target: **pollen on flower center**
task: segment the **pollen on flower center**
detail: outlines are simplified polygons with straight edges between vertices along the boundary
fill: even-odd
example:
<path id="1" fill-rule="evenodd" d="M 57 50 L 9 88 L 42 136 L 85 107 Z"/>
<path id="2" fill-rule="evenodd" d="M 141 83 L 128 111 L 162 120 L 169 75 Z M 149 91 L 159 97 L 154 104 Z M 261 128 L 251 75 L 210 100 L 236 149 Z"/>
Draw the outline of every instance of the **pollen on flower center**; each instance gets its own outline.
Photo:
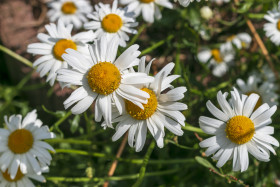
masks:
<path id="1" fill-rule="evenodd" d="M 62 5 L 61 10 L 64 14 L 74 14 L 75 13 L 77 9 L 76 5 L 72 2 L 66 2 Z"/>
<path id="2" fill-rule="evenodd" d="M 227 138 L 229 139 L 233 142 L 237 144 L 243 144 L 251 140 L 255 132 L 254 124 L 251 119 L 245 116 L 234 116 L 227 122 L 226 131 Z"/>
<path id="3" fill-rule="evenodd" d="M 63 61 L 62 56 L 65 52 L 66 54 L 65 50 L 69 48 L 76 50 L 77 50 L 77 46 L 72 40 L 62 39 L 58 41 L 57 41 L 53 48 L 53 53 L 56 59 L 61 60 L 59 61 Z"/>
<path id="4" fill-rule="evenodd" d="M 277 24 L 277 28 L 280 32 L 280 20 L 278 20 Z"/>
<path id="5" fill-rule="evenodd" d="M 120 16 L 116 14 L 110 14 L 106 15 L 103 19 L 101 25 L 102 23 L 102 28 L 107 32 L 112 33 L 116 33 L 121 28 L 123 24 L 122 20 Z"/>
<path id="6" fill-rule="evenodd" d="M 255 94 L 259 95 L 260 96 L 255 106 L 254 110 L 255 110 L 260 107 L 263 103 L 262 99 L 260 95 L 261 94 L 256 93 L 258 92 L 251 91 L 251 92 L 244 93 L 248 96 L 249 96 L 254 93 Z"/>
<path id="7" fill-rule="evenodd" d="M 217 63 L 219 63 L 223 62 L 223 60 L 221 56 L 220 51 L 218 49 L 215 49 L 211 50 L 211 52 L 212 56 Z"/>
<path id="8" fill-rule="evenodd" d="M 13 153 L 18 154 L 22 154 L 28 151 L 32 148 L 33 144 L 34 141 L 33 136 L 31 132 L 25 129 L 18 129 L 11 133 L 8 138 L 8 146 Z"/>
<path id="9" fill-rule="evenodd" d="M 18 181 L 22 179 L 23 176 L 24 178 L 24 174 L 20 171 L 20 166 L 17 171 L 17 173 L 14 179 L 11 179 L 9 172 L 8 174 L 8 169 L 4 172 L 1 171 L 4 179 L 10 182 L 14 182 Z"/>
<path id="10" fill-rule="evenodd" d="M 147 92 L 150 96 L 150 97 L 147 104 L 143 104 L 144 110 L 138 107 L 138 106 L 127 100 L 125 100 L 125 104 L 127 112 L 134 118 L 138 120 L 143 120 L 147 119 L 152 116 L 155 112 L 157 108 L 158 102 L 157 103 L 157 98 L 154 92 L 151 90 L 147 88 L 144 88 L 140 90 Z"/>
<path id="11" fill-rule="evenodd" d="M 92 67 L 89 71 L 87 77 L 89 86 L 90 86 L 93 92 L 96 92 L 103 95 L 107 95 L 112 93 L 113 92 L 119 87 L 121 80 L 121 74 L 118 68 L 113 64 L 109 62 L 100 62 Z"/>
<path id="12" fill-rule="evenodd" d="M 139 0 L 143 3 L 149 3 L 154 2 L 154 0 Z"/>

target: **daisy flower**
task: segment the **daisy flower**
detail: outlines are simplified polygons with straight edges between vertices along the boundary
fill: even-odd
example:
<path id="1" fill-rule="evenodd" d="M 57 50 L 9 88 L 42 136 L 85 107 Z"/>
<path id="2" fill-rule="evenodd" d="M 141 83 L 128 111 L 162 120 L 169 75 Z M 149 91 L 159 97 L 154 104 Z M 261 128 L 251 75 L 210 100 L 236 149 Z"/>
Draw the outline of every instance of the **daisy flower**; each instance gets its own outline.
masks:
<path id="1" fill-rule="evenodd" d="M 240 171 L 242 172 L 248 169 L 249 161 L 248 152 L 260 161 L 268 162 L 270 157 L 270 152 L 277 154 L 272 146 L 273 145 L 279 147 L 279 143 L 275 138 L 271 136 L 274 132 L 274 128 L 268 125 L 272 122 L 271 117 L 275 112 L 277 108 L 276 106 L 270 107 L 266 103 L 260 106 L 254 112 L 255 105 L 257 104 L 259 97 L 257 94 L 251 94 L 250 96 L 240 95 L 234 87 L 234 91 L 231 92 L 231 104 L 226 99 L 228 93 L 223 94 L 220 90 L 217 95 L 217 99 L 221 109 L 214 106 L 211 101 L 207 101 L 206 105 L 210 113 L 218 119 L 201 116 L 199 119 L 199 124 L 202 130 L 206 133 L 214 136 L 204 140 L 199 145 L 203 148 L 208 148 L 204 153 L 208 156 L 214 154 L 213 159 L 218 160 L 216 167 L 222 167 L 229 159 L 233 159 L 233 171 Z"/>
<path id="2" fill-rule="evenodd" d="M 264 17 L 269 23 L 264 24 L 264 30 L 266 33 L 266 35 L 274 44 L 279 45 L 280 45 L 280 12 L 277 10 L 275 9 L 271 11 L 268 11 L 268 15 L 267 13 Z"/>
<path id="3" fill-rule="evenodd" d="M 88 13 L 92 12 L 92 7 L 89 1 L 87 0 L 55 0 L 57 1 L 52 1 L 49 5 L 50 9 L 47 14 L 50 20 L 50 22 L 54 22 L 58 20 L 59 19 L 61 19 L 64 24 L 67 25 L 71 23 L 74 25 L 75 29 L 79 29 L 84 25 L 82 24 L 88 21 L 86 17 Z"/>
<path id="4" fill-rule="evenodd" d="M 189 6 L 190 3 L 194 1 L 194 0 L 178 0 L 180 4 L 181 5 L 185 7 Z M 200 0 L 196 0 L 198 2 L 200 2 Z"/>
<path id="5" fill-rule="evenodd" d="M 80 114 L 89 108 L 91 104 L 95 101 L 95 120 L 100 123 L 102 116 L 103 116 L 107 126 L 113 128 L 111 123 L 112 109 L 112 102 L 114 102 L 120 114 L 122 114 L 124 110 L 124 99 L 128 100 L 140 107 L 143 108 L 142 103 L 147 103 L 150 96 L 149 94 L 135 87 L 134 85 L 145 84 L 153 81 L 153 77 L 149 77 L 144 73 L 129 73 L 128 68 L 138 65 L 139 61 L 138 57 L 140 53 L 138 45 L 133 45 L 126 50 L 117 58 L 116 57 L 119 43 L 117 38 L 113 38 L 112 41 L 108 42 L 105 36 L 93 44 L 89 49 L 91 56 L 91 61 L 78 52 L 72 49 L 68 49 L 65 51 L 69 54 L 64 54 L 63 57 L 73 69 L 63 69 L 58 71 L 58 80 L 60 81 L 79 86 L 64 103 L 65 109 L 69 108 L 72 104 L 77 103 L 71 110 L 73 114 Z"/>
<path id="6" fill-rule="evenodd" d="M 278 94 L 275 93 L 275 90 L 273 90 L 274 86 L 274 84 L 270 82 L 264 81 L 261 82 L 260 76 L 259 76 L 252 75 L 248 78 L 247 83 L 241 79 L 237 79 L 237 82 L 236 82 L 239 88 L 240 93 L 248 96 L 252 94 L 253 93 L 258 95 L 259 97 L 259 99 L 256 104 L 255 108 L 257 108 L 261 106 L 262 104 L 267 103 L 269 106 L 278 105 Z"/>
<path id="7" fill-rule="evenodd" d="M 71 24 L 65 26 L 60 18 L 57 25 L 52 23 L 45 26 L 46 30 L 47 30 L 48 34 L 40 33 L 36 37 L 43 43 L 37 43 L 29 44 L 26 51 L 35 55 L 43 55 L 35 61 L 33 65 L 35 67 L 37 67 L 37 72 L 39 72 L 41 77 L 42 77 L 49 73 L 46 81 L 50 82 L 51 87 L 53 85 L 57 75 L 56 70 L 63 68 L 67 68 L 68 66 L 67 62 L 64 61 L 61 56 L 64 54 L 66 49 L 69 48 L 76 50 L 87 55 L 89 55 L 86 43 L 95 39 L 95 34 L 91 31 L 85 32 L 81 32 L 71 37 L 71 33 L 73 25 Z"/>
<path id="8" fill-rule="evenodd" d="M 154 21 L 154 17 L 158 20 L 162 18 L 162 15 L 160 11 L 159 6 L 162 6 L 167 8 L 172 9 L 173 7 L 172 3 L 167 0 L 120 0 L 120 3 L 125 5 L 128 4 L 128 6 L 127 6 L 129 13 L 130 11 L 135 12 L 136 16 L 139 16 L 141 12 L 144 20 L 145 21 L 151 23 L 155 22 Z"/>
<path id="9" fill-rule="evenodd" d="M 198 53 L 198 58 L 200 62 L 205 63 L 209 62 L 209 67 L 212 67 L 212 72 L 214 76 L 219 77 L 223 76 L 228 70 L 228 66 L 232 63 L 234 59 L 234 55 L 233 51 L 229 51 L 224 48 L 217 49 L 217 48 L 211 50 L 211 49 L 206 48 L 204 49 Z"/>
<path id="10" fill-rule="evenodd" d="M 98 39 L 105 35 L 106 36 L 110 39 L 117 36 L 119 39 L 120 46 L 125 47 L 126 47 L 126 43 L 129 39 L 127 33 L 136 34 L 137 34 L 137 30 L 133 29 L 132 28 L 132 27 L 136 27 L 138 24 L 132 16 L 135 14 L 132 12 L 127 12 L 126 9 L 118 8 L 117 9 L 118 4 L 118 0 L 115 0 L 111 8 L 110 5 L 101 3 L 95 6 L 96 11 L 91 14 L 88 15 L 88 19 L 89 18 L 94 20 L 89 22 L 84 25 L 85 29 L 91 29 L 96 30 L 96 34 Z"/>
<path id="11" fill-rule="evenodd" d="M 251 75 L 256 77 L 260 77 L 261 80 L 271 83 L 270 89 L 275 90 L 275 91 L 278 90 L 278 85 L 276 84 L 274 84 L 276 80 L 275 74 L 274 73 L 271 69 L 266 63 L 265 65 L 264 65 L 259 69 L 255 69 L 251 72 L 249 73 L 250 77 Z"/>
<path id="12" fill-rule="evenodd" d="M 183 98 L 186 91 L 186 87 L 182 87 L 174 88 L 170 84 L 171 82 L 179 77 L 179 75 L 174 75 L 168 76 L 174 67 L 174 63 L 168 63 L 155 77 L 154 82 L 142 86 L 142 90 L 149 94 L 150 98 L 148 99 L 148 103 L 143 105 L 144 109 L 140 108 L 131 102 L 126 100 L 125 103 L 126 109 L 126 113 L 112 120 L 119 123 L 116 128 L 116 133 L 113 135 L 112 140 L 115 141 L 119 139 L 124 133 L 128 131 L 128 143 L 130 146 L 135 148 L 136 152 L 138 152 L 142 150 L 146 140 L 147 129 L 148 129 L 156 141 L 159 148 L 162 148 L 164 145 L 164 139 L 165 133 L 164 128 L 166 128 L 173 133 L 178 136 L 182 136 L 184 134 L 180 127 L 185 125 L 185 116 L 179 111 L 187 109 L 187 105 L 176 101 Z M 142 58 L 139 66 L 138 70 L 147 74 L 149 74 L 150 68 L 152 61 L 148 65 L 145 69 L 145 58 Z M 168 91 L 163 93 L 168 88 L 173 88 Z"/>
<path id="13" fill-rule="evenodd" d="M 251 36 L 247 33 L 240 33 L 236 35 L 233 35 L 227 38 L 227 40 L 225 44 L 221 45 L 221 48 L 224 47 L 226 51 L 227 50 L 229 51 L 234 49 L 233 45 L 234 46 L 238 49 L 239 49 L 239 50 L 243 48 L 245 49 L 249 48 L 250 45 L 252 40 Z"/>
<path id="14" fill-rule="evenodd" d="M 37 175 L 33 173 L 31 173 L 23 174 L 18 168 L 16 175 L 14 179 L 13 180 L 7 170 L 4 172 L 1 171 L 0 174 L 0 186 L 3 187 L 35 187 L 35 186 L 30 179 L 31 179 L 44 183 L 46 182 L 45 178 L 41 175 Z M 44 168 L 43 167 L 42 172 L 48 172 L 48 168 Z"/>
<path id="15" fill-rule="evenodd" d="M 13 115 L 9 117 L 9 120 L 5 115 L 5 122 L 8 129 L 0 128 L 0 154 L 1 152 L 0 161 L 0 165 L 2 172 L 8 172 L 11 179 L 15 179 L 17 175 L 18 170 L 24 174 L 28 174 L 28 170 L 32 170 L 35 174 L 40 175 L 42 171 L 40 168 L 50 166 L 51 156 L 48 150 L 53 151 L 55 150 L 48 144 L 41 140 L 53 138 L 56 136 L 53 133 L 49 132 L 48 126 L 42 126 L 42 120 L 37 119 L 37 115 L 36 110 L 34 110 L 27 114 L 23 121 L 21 115 Z"/>

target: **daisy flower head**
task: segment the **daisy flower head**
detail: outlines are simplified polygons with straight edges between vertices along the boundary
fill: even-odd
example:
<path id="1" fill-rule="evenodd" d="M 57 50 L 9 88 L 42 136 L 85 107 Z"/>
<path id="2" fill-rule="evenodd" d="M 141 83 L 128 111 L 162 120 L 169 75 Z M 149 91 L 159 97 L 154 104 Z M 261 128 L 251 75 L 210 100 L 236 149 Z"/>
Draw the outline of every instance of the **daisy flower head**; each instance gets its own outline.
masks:
<path id="1" fill-rule="evenodd" d="M 9 117 L 5 116 L 5 123 L 8 129 L 0 128 L 0 154 L 1 152 L 0 161 L 0 166 L 2 173 L 9 173 L 11 179 L 15 179 L 19 175 L 30 173 L 30 171 L 40 176 L 42 172 L 42 168 L 49 166 L 52 158 L 48 150 L 55 151 L 50 145 L 42 140 L 54 138 L 56 134 L 49 132 L 48 126 L 42 126 L 42 121 L 37 118 L 37 114 L 36 110 L 31 111 L 22 119 L 22 115 L 13 115 Z"/>
<path id="2" fill-rule="evenodd" d="M 269 105 L 265 103 L 263 104 L 255 110 L 254 109 L 258 101 L 259 97 L 257 94 L 252 94 L 248 96 L 239 94 L 235 88 L 231 93 L 231 103 L 226 100 L 228 93 L 223 94 L 220 90 L 217 95 L 217 99 L 221 109 L 220 109 L 213 105 L 211 101 L 207 101 L 206 105 L 209 111 L 216 118 L 212 118 L 203 116 L 199 117 L 199 123 L 200 127 L 204 132 L 214 136 L 200 142 L 200 147 L 208 149 L 204 152 L 208 156 L 214 154 L 212 158 L 218 161 L 216 165 L 218 167 L 222 167 L 229 159 L 233 159 L 233 171 L 246 171 L 249 165 L 249 161 L 248 152 L 260 161 L 268 162 L 270 157 L 270 151 L 275 155 L 276 153 L 272 145 L 279 147 L 279 143 L 275 138 L 271 136 L 274 132 L 274 127 L 268 126 L 272 121 L 271 116 L 274 114 L 277 108 L 276 106 L 269 107 Z"/>
<path id="3" fill-rule="evenodd" d="M 112 122 L 118 122 L 116 129 L 116 133 L 113 135 L 112 140 L 116 141 L 128 131 L 128 144 L 132 147 L 134 147 L 136 152 L 142 151 L 146 140 L 147 128 L 156 141 L 158 147 L 161 148 L 164 146 L 165 127 L 171 132 L 178 136 L 182 136 L 183 132 L 180 126 L 184 126 L 185 116 L 179 111 L 187 109 L 187 105 L 176 101 L 183 98 L 186 91 L 186 87 L 181 87 L 173 88 L 170 84 L 173 80 L 177 79 L 180 75 L 174 75 L 168 76 L 174 67 L 174 63 L 169 63 L 156 75 L 154 80 L 152 83 L 142 86 L 142 90 L 149 94 L 150 96 L 147 103 L 143 105 L 144 109 L 139 108 L 138 106 L 129 101 L 125 100 L 126 113 L 121 116 L 116 117 Z M 145 68 L 145 58 L 142 58 L 138 68 L 139 72 L 144 72 L 149 74 L 150 68 L 152 61 Z M 167 88 L 172 88 L 166 92 Z"/>
<path id="4" fill-rule="evenodd" d="M 255 108 L 257 108 L 261 106 L 262 104 L 267 103 L 269 106 L 278 105 L 278 94 L 276 94 L 274 89 L 273 88 L 275 87 L 273 83 L 266 81 L 261 81 L 260 77 L 259 79 L 260 76 L 251 75 L 246 82 L 241 79 L 237 79 L 237 82 L 236 82 L 239 88 L 240 93 L 248 96 L 252 94 L 253 93 L 258 95 L 259 97 L 259 99 L 256 104 Z"/>
<path id="5" fill-rule="evenodd" d="M 62 54 L 64 54 L 66 49 L 69 48 L 76 50 L 89 56 L 87 44 L 86 43 L 95 39 L 95 34 L 91 31 L 85 32 L 81 32 L 71 37 L 71 33 L 73 26 L 72 24 L 64 25 L 63 20 L 59 19 L 57 24 L 51 23 L 45 26 L 46 30 L 47 30 L 48 34 L 40 33 L 37 36 L 41 43 L 37 43 L 29 44 L 27 48 L 27 52 L 36 55 L 41 55 L 41 57 L 36 60 L 33 64 L 34 67 L 37 67 L 37 72 L 39 72 L 41 77 L 42 77 L 48 74 L 46 82 L 50 82 L 51 87 L 53 85 L 56 79 L 57 75 L 57 70 L 63 68 L 67 68 L 68 64 L 62 58 Z"/>
<path id="6" fill-rule="evenodd" d="M 111 123 L 112 115 L 112 102 L 115 104 L 120 114 L 122 114 L 124 110 L 124 99 L 128 100 L 140 107 L 143 108 L 142 103 L 147 103 L 150 96 L 149 94 L 135 87 L 136 85 L 148 83 L 153 81 L 153 77 L 148 76 L 144 73 L 130 73 L 127 69 L 139 64 L 139 59 L 137 58 L 140 54 L 139 47 L 138 45 L 133 45 L 127 49 L 117 58 L 116 57 L 119 43 L 116 37 L 108 42 L 106 37 L 104 36 L 93 45 L 89 47 L 89 49 L 91 56 L 91 60 L 87 59 L 80 53 L 72 49 L 68 49 L 65 51 L 69 54 L 64 54 L 63 57 L 73 69 L 62 69 L 58 71 L 58 80 L 64 82 L 79 86 L 64 103 L 65 110 L 75 103 L 76 103 L 74 107 L 71 110 L 73 114 L 80 114 L 89 108 L 91 104 L 95 101 L 95 121 L 100 122 L 103 116 L 107 127 L 113 128 Z"/>
<path id="7" fill-rule="evenodd" d="M 276 45 L 280 45 L 280 12 L 278 10 L 274 9 L 274 10 L 268 12 L 264 17 L 269 23 L 264 24 L 264 30 L 266 34 L 267 37 Z"/>
<path id="8" fill-rule="evenodd" d="M 51 22 L 54 22 L 61 18 L 62 22 L 66 25 L 71 24 L 73 24 L 75 29 L 79 29 L 84 25 L 82 24 L 88 21 L 86 17 L 88 13 L 92 12 L 92 7 L 89 0 L 53 0 L 49 5 L 50 9 L 47 14 Z"/>
<path id="9" fill-rule="evenodd" d="M 243 48 L 244 49 L 248 49 L 250 46 L 252 40 L 251 36 L 247 33 L 240 33 L 236 35 L 233 35 L 227 38 L 227 40 L 225 44 L 221 45 L 221 47 L 224 47 L 226 51 L 227 50 L 229 51 L 234 49 L 234 45 L 238 50 L 239 48 L 239 50 Z"/>
<path id="10" fill-rule="evenodd" d="M 35 186 L 30 179 L 36 180 L 36 181 L 44 183 L 46 182 L 44 176 L 35 174 L 36 173 L 28 172 L 27 174 L 23 174 L 19 168 L 14 179 L 13 180 L 7 170 L 4 172 L 1 171 L 0 174 L 0 186 L 7 187 L 35 187 Z M 48 168 L 42 168 L 42 172 L 48 172 Z"/>
<path id="11" fill-rule="evenodd" d="M 211 69 L 212 67 L 212 72 L 214 76 L 219 77 L 223 76 L 228 70 L 234 59 L 234 54 L 233 50 L 226 50 L 226 48 L 222 47 L 218 48 L 211 49 L 207 48 L 206 48 L 202 50 L 198 53 L 198 60 L 203 63 L 208 63 L 208 65 Z"/>
<path id="12" fill-rule="evenodd" d="M 94 7 L 96 11 L 91 14 L 88 15 L 88 19 L 89 18 L 94 20 L 89 22 L 84 25 L 85 29 L 89 29 L 96 30 L 96 34 L 98 39 L 105 35 L 106 36 L 110 39 L 117 36 L 119 39 L 120 46 L 125 47 L 126 47 L 126 43 L 129 39 L 129 37 L 126 33 L 137 34 L 137 30 L 133 29 L 134 26 L 135 28 L 138 24 L 133 17 L 135 13 L 131 12 L 127 12 L 127 9 L 118 8 L 118 1 L 114 0 L 112 7 L 111 8 L 109 4 L 106 4 L 100 3 Z"/>
<path id="13" fill-rule="evenodd" d="M 120 0 L 120 3 L 126 5 L 128 4 L 127 8 L 130 13 L 131 11 L 135 12 L 137 18 L 142 12 L 142 14 L 144 21 L 151 23 L 155 22 L 154 21 L 154 17 L 158 20 L 162 18 L 162 15 L 160 11 L 159 6 L 162 6 L 167 8 L 172 9 L 173 7 L 172 3 L 167 0 Z"/>

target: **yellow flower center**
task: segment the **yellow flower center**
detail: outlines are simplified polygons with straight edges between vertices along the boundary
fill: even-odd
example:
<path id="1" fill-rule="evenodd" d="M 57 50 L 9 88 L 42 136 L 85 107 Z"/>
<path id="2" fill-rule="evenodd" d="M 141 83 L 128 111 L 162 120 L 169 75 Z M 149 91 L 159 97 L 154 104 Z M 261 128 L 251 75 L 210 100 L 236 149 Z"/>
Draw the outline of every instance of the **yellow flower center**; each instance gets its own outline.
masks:
<path id="1" fill-rule="evenodd" d="M 228 37 L 226 40 L 230 42 L 237 36 L 235 35 L 231 35 L 233 36 Z"/>
<path id="2" fill-rule="evenodd" d="M 278 20 L 277 24 L 277 28 L 280 32 L 280 20 Z"/>
<path id="3" fill-rule="evenodd" d="M 21 154 L 25 153 L 31 149 L 33 145 L 34 139 L 33 141 L 33 136 L 31 132 L 25 129 L 18 129 L 11 133 L 8 138 L 8 146 L 13 153 L 17 154 Z"/>
<path id="4" fill-rule="evenodd" d="M 76 50 L 77 50 L 77 46 L 72 40 L 62 39 L 58 41 L 57 41 L 53 48 L 53 53 L 56 59 L 61 60 L 59 61 L 63 61 L 62 56 L 65 52 L 66 54 L 65 50 L 69 48 Z"/>
<path id="5" fill-rule="evenodd" d="M 255 110 L 260 107 L 263 103 L 262 99 L 260 95 L 261 94 L 256 93 L 258 92 L 250 91 L 252 92 L 247 92 L 246 95 L 249 96 L 254 93 L 255 94 L 259 95 L 260 96 L 255 106 L 254 110 Z"/>
<path id="6" fill-rule="evenodd" d="M 64 14 L 74 14 L 75 13 L 77 9 L 76 5 L 72 2 L 66 2 L 62 5 L 61 10 Z"/>
<path id="7" fill-rule="evenodd" d="M 254 124 L 251 119 L 245 116 L 234 116 L 227 122 L 226 131 L 227 138 L 229 139 L 233 142 L 237 144 L 243 144 L 251 140 L 255 132 Z"/>
<path id="8" fill-rule="evenodd" d="M 121 80 L 121 74 L 118 68 L 113 64 L 109 62 L 100 62 L 92 67 L 89 71 L 87 77 L 89 86 L 90 86 L 93 92 L 96 92 L 103 95 L 107 95 L 112 93 L 113 92 L 119 87 Z"/>
<path id="9" fill-rule="evenodd" d="M 143 3 L 149 3 L 154 2 L 154 0 L 139 0 Z"/>
<path id="10" fill-rule="evenodd" d="M 24 176 L 24 175 L 20 170 L 20 168 L 18 168 L 17 173 L 14 179 L 11 179 L 9 172 L 8 174 L 8 169 L 4 172 L 1 171 L 4 179 L 9 182 L 15 182 L 21 180 Z"/>
<path id="11" fill-rule="evenodd" d="M 215 49 L 211 50 L 211 52 L 212 56 L 217 63 L 219 63 L 223 62 L 223 60 L 221 56 L 220 51 L 218 49 Z"/>
<path id="12" fill-rule="evenodd" d="M 147 104 L 143 104 L 144 109 L 139 108 L 138 106 L 127 100 L 125 100 L 125 104 L 127 112 L 134 118 L 138 120 L 143 120 L 147 119 L 152 116 L 155 112 L 156 111 L 158 102 L 157 103 L 157 98 L 154 92 L 151 90 L 147 88 L 143 88 L 140 90 L 147 92 L 150 96 L 150 97 Z"/>
<path id="13" fill-rule="evenodd" d="M 116 14 L 110 14 L 106 15 L 103 19 L 101 25 L 102 23 L 102 28 L 107 32 L 111 33 L 115 33 L 122 27 L 123 23 L 121 17 Z"/>

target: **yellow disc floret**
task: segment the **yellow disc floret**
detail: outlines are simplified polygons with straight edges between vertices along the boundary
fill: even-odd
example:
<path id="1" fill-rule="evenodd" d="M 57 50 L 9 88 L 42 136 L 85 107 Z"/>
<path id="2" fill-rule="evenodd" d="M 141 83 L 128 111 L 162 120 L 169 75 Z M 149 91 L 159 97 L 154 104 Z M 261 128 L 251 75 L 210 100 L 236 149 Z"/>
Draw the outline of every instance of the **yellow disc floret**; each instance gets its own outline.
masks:
<path id="1" fill-rule="evenodd" d="M 277 28 L 280 32 L 280 20 L 278 20 L 277 24 Z"/>
<path id="2" fill-rule="evenodd" d="M 24 129 L 19 129 L 14 131 L 9 135 L 8 140 L 8 146 L 13 153 L 18 154 L 22 154 L 27 152 L 32 148 L 34 140 L 33 137 L 32 133 L 28 130 Z"/>
<path id="3" fill-rule="evenodd" d="M 149 3 L 154 2 L 154 0 L 139 0 L 143 3 Z"/>
<path id="4" fill-rule="evenodd" d="M 127 100 L 125 100 L 125 104 L 127 112 L 134 118 L 138 120 L 143 120 L 147 119 L 152 116 L 155 112 L 157 108 L 157 98 L 154 92 L 151 90 L 147 88 L 144 88 L 140 90 L 147 92 L 150 96 L 150 97 L 147 104 L 143 104 L 144 110 L 138 107 L 138 106 Z"/>
<path id="5" fill-rule="evenodd" d="M 122 20 L 120 16 L 116 14 L 110 14 L 106 15 L 103 19 L 101 25 L 102 23 L 102 28 L 107 32 L 112 33 L 116 33 L 121 28 L 123 24 Z"/>
<path id="6" fill-rule="evenodd" d="M 11 179 L 9 172 L 8 174 L 8 169 L 4 172 L 2 172 L 3 177 L 6 181 L 10 182 L 14 182 L 18 181 L 22 179 L 23 176 L 24 178 L 24 174 L 20 171 L 20 166 L 17 171 L 17 173 L 14 179 Z"/>
<path id="7" fill-rule="evenodd" d="M 96 92 L 103 95 L 107 95 L 112 93 L 113 92 L 119 87 L 121 80 L 121 74 L 118 68 L 113 64 L 109 62 L 100 62 L 92 67 L 89 71 L 87 77 L 89 86 L 90 86 L 93 92 Z"/>
<path id="8" fill-rule="evenodd" d="M 250 91 L 252 92 L 247 92 L 246 95 L 249 96 L 254 93 L 255 94 L 259 95 L 260 96 L 255 106 L 254 110 L 255 110 L 260 107 L 263 103 L 262 99 L 260 95 L 261 94 L 256 93 L 258 92 Z"/>
<path id="9" fill-rule="evenodd" d="M 214 60 L 218 63 L 219 63 L 223 62 L 223 58 L 222 58 L 219 50 L 218 49 L 214 49 L 210 51 L 212 52 L 211 53 Z"/>
<path id="10" fill-rule="evenodd" d="M 63 61 L 62 56 L 65 52 L 66 54 L 65 50 L 69 48 L 76 50 L 77 50 L 77 46 L 72 40 L 62 39 L 58 41 L 57 41 L 53 48 L 53 53 L 56 59 Z"/>
<path id="11" fill-rule="evenodd" d="M 64 14 L 74 14 L 75 13 L 77 9 L 76 5 L 72 2 L 66 2 L 62 5 L 61 10 Z"/>
<path id="12" fill-rule="evenodd" d="M 251 119 L 245 116 L 234 116 L 227 122 L 226 131 L 227 138 L 229 139 L 233 142 L 237 144 L 243 144 L 251 140 L 255 132 L 254 124 Z"/>

